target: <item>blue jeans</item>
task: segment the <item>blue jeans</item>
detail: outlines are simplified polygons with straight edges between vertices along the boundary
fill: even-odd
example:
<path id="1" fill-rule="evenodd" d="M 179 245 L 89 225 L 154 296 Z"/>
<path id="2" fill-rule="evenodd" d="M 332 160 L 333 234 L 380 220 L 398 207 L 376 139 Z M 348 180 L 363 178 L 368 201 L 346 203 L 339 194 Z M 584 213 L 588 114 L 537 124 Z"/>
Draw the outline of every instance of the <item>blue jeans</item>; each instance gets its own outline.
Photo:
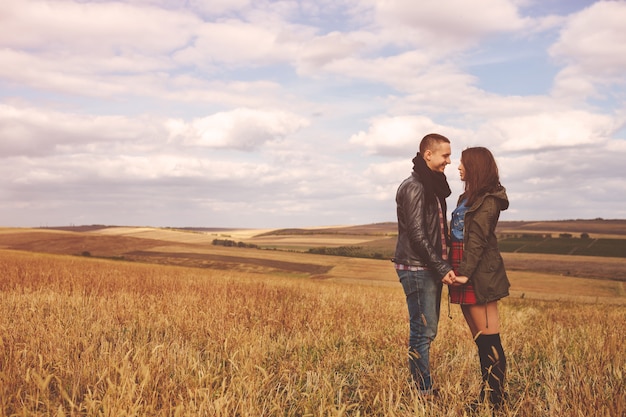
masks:
<path id="1" fill-rule="evenodd" d="M 436 275 L 431 271 L 426 270 L 414 271 L 396 270 L 406 296 L 410 322 L 409 347 L 409 367 L 414 380 L 420 390 L 425 391 L 432 389 L 432 381 L 429 358 L 430 344 L 437 335 L 442 289 L 442 284 Z"/>

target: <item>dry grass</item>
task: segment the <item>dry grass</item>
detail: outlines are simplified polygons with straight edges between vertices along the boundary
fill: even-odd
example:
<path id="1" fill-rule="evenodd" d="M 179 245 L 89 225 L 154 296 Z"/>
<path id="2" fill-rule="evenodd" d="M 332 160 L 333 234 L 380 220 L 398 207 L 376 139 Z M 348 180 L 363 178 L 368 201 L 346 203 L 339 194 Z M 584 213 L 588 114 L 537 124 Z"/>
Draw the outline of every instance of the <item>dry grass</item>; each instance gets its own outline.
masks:
<path id="1" fill-rule="evenodd" d="M 269 275 L 138 264 L 84 258 L 0 251 L 0 415 L 51 415 L 276 416 L 458 416 L 478 391 L 479 381 L 476 353 L 456 305 L 451 320 L 442 315 L 439 335 L 433 346 L 434 372 L 443 397 L 433 404 L 418 398 L 407 383 L 406 354 L 407 319 L 401 287 L 287 278 Z M 504 344 L 508 353 L 511 408 L 504 416 L 620 416 L 625 414 L 626 329 L 623 325 L 626 306 L 535 301 L 516 298 L 502 302 Z"/>

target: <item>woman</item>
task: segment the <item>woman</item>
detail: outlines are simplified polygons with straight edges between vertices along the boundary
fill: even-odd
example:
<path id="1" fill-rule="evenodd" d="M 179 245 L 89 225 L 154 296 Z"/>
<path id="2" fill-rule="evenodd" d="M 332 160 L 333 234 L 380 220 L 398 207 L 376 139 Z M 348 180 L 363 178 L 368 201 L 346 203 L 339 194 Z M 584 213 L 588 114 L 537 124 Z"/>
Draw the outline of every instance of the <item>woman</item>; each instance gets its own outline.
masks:
<path id="1" fill-rule="evenodd" d="M 507 209 L 509 204 L 505 189 L 500 183 L 497 165 L 491 152 L 483 147 L 466 148 L 462 153 L 459 169 L 461 179 L 465 184 L 465 191 L 459 198 L 456 209 L 452 212 L 451 231 L 451 262 L 457 276 L 457 283 L 467 283 L 449 287 L 450 302 L 459 304 L 478 349 L 483 383 L 480 398 L 480 404 L 487 398 L 496 410 L 501 407 L 505 398 L 504 387 L 506 368 L 506 359 L 500 339 L 500 324 L 497 301 L 509 295 L 508 289 L 510 285 L 498 247 L 495 231 L 500 212 Z"/>

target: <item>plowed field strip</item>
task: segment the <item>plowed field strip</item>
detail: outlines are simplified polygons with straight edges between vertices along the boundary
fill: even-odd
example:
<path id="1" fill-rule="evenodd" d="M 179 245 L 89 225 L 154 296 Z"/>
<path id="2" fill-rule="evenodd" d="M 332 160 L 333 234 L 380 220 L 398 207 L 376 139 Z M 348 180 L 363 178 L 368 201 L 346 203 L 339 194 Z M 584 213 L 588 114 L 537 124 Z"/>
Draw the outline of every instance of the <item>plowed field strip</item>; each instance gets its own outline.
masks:
<path id="1" fill-rule="evenodd" d="M 124 255 L 130 256 L 166 258 L 175 258 L 196 259 L 219 262 L 225 262 L 235 264 L 248 264 L 294 272 L 314 274 L 325 274 L 331 270 L 333 266 L 305 263 L 290 262 L 267 259 L 208 254 L 190 253 L 138 251 L 131 251 Z"/>

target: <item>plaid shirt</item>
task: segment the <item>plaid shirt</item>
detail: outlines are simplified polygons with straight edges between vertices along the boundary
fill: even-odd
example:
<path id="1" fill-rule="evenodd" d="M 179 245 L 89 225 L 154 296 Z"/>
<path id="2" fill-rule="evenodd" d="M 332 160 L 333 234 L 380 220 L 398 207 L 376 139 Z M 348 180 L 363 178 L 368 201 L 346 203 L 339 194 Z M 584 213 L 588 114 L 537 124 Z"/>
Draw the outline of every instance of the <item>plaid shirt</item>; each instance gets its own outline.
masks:
<path id="1" fill-rule="evenodd" d="M 398 270 L 416 271 L 429 270 L 431 270 L 427 267 L 423 266 L 411 266 L 402 264 L 394 263 L 395 269 Z"/>

